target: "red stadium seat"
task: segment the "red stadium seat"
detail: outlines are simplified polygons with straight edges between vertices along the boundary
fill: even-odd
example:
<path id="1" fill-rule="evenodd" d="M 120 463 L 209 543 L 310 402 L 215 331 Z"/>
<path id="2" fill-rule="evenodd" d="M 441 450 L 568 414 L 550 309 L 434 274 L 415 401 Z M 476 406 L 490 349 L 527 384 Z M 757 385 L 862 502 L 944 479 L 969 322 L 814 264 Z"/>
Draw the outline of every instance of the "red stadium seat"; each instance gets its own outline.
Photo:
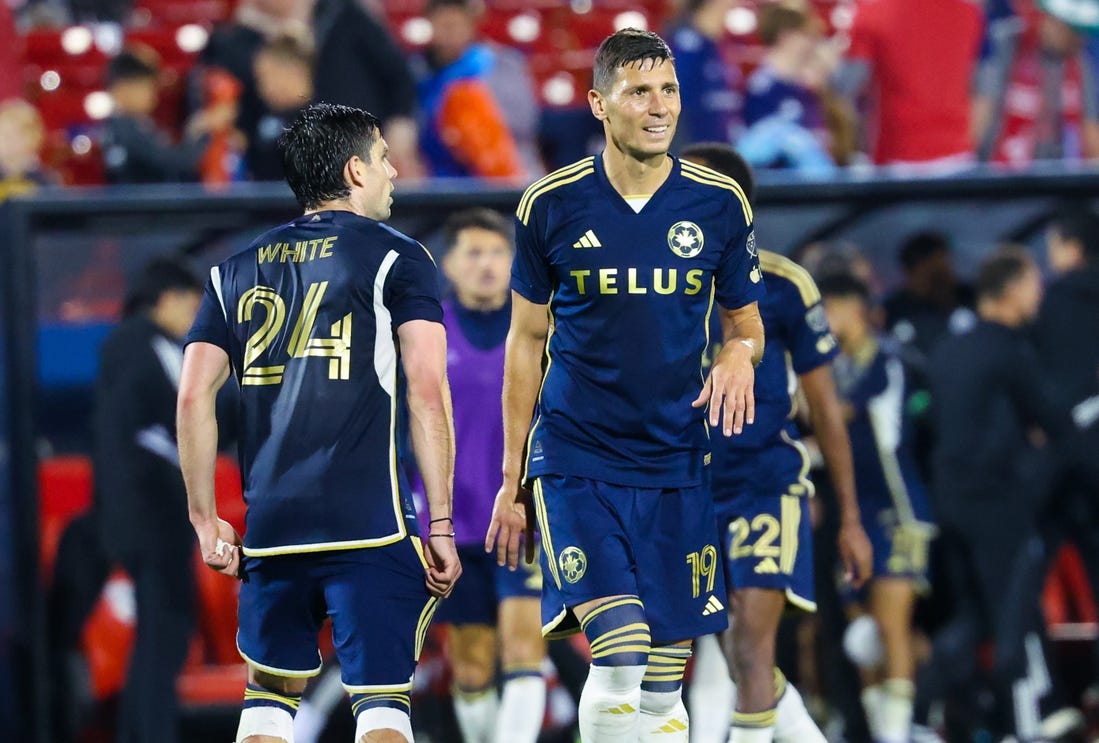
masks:
<path id="1" fill-rule="evenodd" d="M 231 15 L 235 3 L 225 0 L 137 0 L 131 13 L 131 27 L 174 27 L 192 23 L 208 25 L 228 19 Z"/>
<path id="2" fill-rule="evenodd" d="M 40 539 L 40 556 L 42 573 L 47 578 L 52 575 L 54 561 L 62 533 L 71 520 L 88 509 L 92 502 L 92 468 L 89 458 L 81 456 L 59 456 L 40 461 L 38 468 Z"/>

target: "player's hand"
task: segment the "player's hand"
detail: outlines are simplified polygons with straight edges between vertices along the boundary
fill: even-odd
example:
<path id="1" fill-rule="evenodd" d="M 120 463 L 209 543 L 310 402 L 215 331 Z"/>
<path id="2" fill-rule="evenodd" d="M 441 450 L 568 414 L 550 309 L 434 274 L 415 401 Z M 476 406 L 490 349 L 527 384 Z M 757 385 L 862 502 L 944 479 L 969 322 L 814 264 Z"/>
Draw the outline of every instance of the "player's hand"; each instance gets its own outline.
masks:
<path id="1" fill-rule="evenodd" d="M 852 521 L 841 525 L 838 538 L 838 550 L 845 569 L 845 578 L 854 588 L 861 588 L 872 575 L 873 567 L 873 556 L 872 547 L 861 523 Z"/>
<path id="2" fill-rule="evenodd" d="M 497 494 L 485 542 L 485 553 L 496 551 L 498 564 L 502 566 L 507 565 L 511 571 L 518 568 L 520 543 L 524 546 L 524 559 L 529 564 L 534 564 L 535 557 L 534 525 L 535 521 L 532 495 L 530 491 L 515 483 L 505 482 Z"/>
<path id="3" fill-rule="evenodd" d="M 754 423 L 755 408 L 754 393 L 754 368 L 752 362 L 753 350 L 744 343 L 734 342 L 725 345 L 715 360 L 700 395 L 691 405 L 696 408 L 709 406 L 709 425 L 716 428 L 721 422 L 723 433 L 726 437 L 742 433 L 744 425 Z"/>
<path id="4" fill-rule="evenodd" d="M 233 527 L 227 522 L 219 518 L 215 521 L 194 525 L 204 563 L 213 570 L 237 578 L 241 577 L 242 540 Z"/>
<path id="5" fill-rule="evenodd" d="M 454 539 L 452 534 L 447 533 L 433 537 L 429 535 L 422 540 L 424 547 L 424 555 L 428 565 L 426 572 L 426 585 L 431 594 L 439 598 L 445 598 L 449 596 L 462 572 L 461 566 Z"/>

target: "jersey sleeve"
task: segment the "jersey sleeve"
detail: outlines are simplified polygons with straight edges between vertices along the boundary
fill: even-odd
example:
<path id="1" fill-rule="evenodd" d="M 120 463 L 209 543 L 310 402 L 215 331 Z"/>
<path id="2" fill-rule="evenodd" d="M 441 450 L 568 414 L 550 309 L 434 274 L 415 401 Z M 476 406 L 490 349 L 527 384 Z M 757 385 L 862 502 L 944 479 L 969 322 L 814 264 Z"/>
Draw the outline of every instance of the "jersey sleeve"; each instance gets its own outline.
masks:
<path id="1" fill-rule="evenodd" d="M 512 268 L 511 288 L 533 304 L 547 304 L 553 291 L 549 265 L 540 228 L 541 219 L 536 211 L 531 214 L 526 224 L 516 216 L 516 253 Z"/>
<path id="2" fill-rule="evenodd" d="M 394 329 L 407 322 L 414 320 L 425 320 L 442 324 L 443 314 L 440 299 L 438 273 L 435 263 L 425 249 L 413 249 L 402 252 L 396 262 L 387 283 L 384 299 L 385 304 L 390 313 L 392 325 Z"/>
<path id="3" fill-rule="evenodd" d="M 215 345 L 229 353 L 229 347 L 230 335 L 226 312 L 211 277 L 206 284 L 203 297 L 194 321 L 185 341 L 185 345 L 195 342 L 203 342 Z"/>
<path id="4" fill-rule="evenodd" d="M 807 305 L 799 296 L 798 300 L 786 304 L 789 308 L 789 331 L 791 360 L 794 371 L 799 375 L 804 374 L 829 363 L 838 354 L 838 345 L 831 332 L 823 306 L 819 299 Z"/>
<path id="5" fill-rule="evenodd" d="M 741 208 L 736 206 L 731 233 L 715 273 L 716 295 L 717 302 L 725 309 L 737 309 L 761 299 L 766 293 L 759 261 L 753 226 L 743 214 Z"/>

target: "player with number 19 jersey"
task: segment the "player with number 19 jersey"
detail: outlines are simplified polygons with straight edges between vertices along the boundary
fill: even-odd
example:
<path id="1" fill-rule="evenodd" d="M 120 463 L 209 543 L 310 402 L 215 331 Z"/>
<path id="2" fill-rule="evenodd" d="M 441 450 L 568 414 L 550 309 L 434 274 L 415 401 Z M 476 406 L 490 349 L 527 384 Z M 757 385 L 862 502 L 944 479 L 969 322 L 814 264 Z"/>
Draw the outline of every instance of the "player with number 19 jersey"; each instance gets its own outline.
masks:
<path id="1" fill-rule="evenodd" d="M 247 249 L 212 268 L 205 297 L 187 342 L 204 341 L 227 351 L 240 386 L 241 436 L 239 451 L 247 513 L 244 555 L 258 556 L 383 546 L 417 534 L 414 511 L 396 454 L 395 438 L 398 355 L 394 329 L 410 320 L 442 321 L 435 264 L 422 245 L 379 222 L 342 211 L 324 211 L 305 215 L 259 237 Z"/>

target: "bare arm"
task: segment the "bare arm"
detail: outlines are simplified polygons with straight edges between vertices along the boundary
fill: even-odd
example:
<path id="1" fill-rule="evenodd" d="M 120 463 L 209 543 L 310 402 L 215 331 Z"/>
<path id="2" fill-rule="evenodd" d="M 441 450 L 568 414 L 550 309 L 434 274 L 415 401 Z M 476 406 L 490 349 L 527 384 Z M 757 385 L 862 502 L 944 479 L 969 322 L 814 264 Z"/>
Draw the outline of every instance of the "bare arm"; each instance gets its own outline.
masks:
<path id="1" fill-rule="evenodd" d="M 429 535 L 425 540 L 425 555 L 428 559 L 427 585 L 435 596 L 448 596 L 461 572 L 453 538 L 452 501 L 454 462 L 454 434 L 450 394 L 446 371 L 446 338 L 444 326 L 425 320 L 412 320 L 399 325 L 397 332 L 401 349 L 402 363 L 407 380 L 407 396 L 412 444 L 423 482 L 431 521 L 440 521 L 430 525 Z"/>
<path id="2" fill-rule="evenodd" d="M 691 404 L 695 407 L 709 406 L 709 424 L 714 427 L 722 423 L 724 436 L 742 433 L 744 423 L 754 423 L 754 367 L 762 358 L 764 350 L 764 329 L 757 302 L 753 302 L 740 308 L 729 310 L 722 309 L 720 318 L 723 331 L 723 346 L 713 365 L 699 397 Z"/>
<path id="3" fill-rule="evenodd" d="M 839 550 L 845 565 L 847 580 L 856 586 L 861 586 L 872 572 L 872 553 L 870 544 L 862 527 L 856 493 L 852 454 L 844 417 L 844 411 L 836 392 L 830 368 L 826 365 L 800 375 L 800 381 L 808 402 L 812 428 L 828 469 L 840 511 L 841 519 Z"/>
<path id="4" fill-rule="evenodd" d="M 199 342 L 188 345 L 185 351 L 177 402 L 177 433 L 181 468 L 187 492 L 189 517 L 198 537 L 205 564 L 220 572 L 236 575 L 239 568 L 239 541 L 231 527 L 218 519 L 214 485 L 218 440 L 218 428 L 215 414 L 217 393 L 229 376 L 229 358 L 224 350 L 213 344 Z"/>
<path id="5" fill-rule="evenodd" d="M 498 563 L 514 569 L 518 564 L 520 537 L 526 532 L 527 562 L 533 562 L 532 524 L 526 508 L 520 497 L 524 450 L 542 378 L 542 362 L 549 331 L 549 318 L 546 305 L 535 304 L 513 291 L 511 324 L 506 341 L 503 398 L 504 453 L 502 467 L 503 483 L 497 496 L 485 544 L 486 552 L 496 549 Z"/>

